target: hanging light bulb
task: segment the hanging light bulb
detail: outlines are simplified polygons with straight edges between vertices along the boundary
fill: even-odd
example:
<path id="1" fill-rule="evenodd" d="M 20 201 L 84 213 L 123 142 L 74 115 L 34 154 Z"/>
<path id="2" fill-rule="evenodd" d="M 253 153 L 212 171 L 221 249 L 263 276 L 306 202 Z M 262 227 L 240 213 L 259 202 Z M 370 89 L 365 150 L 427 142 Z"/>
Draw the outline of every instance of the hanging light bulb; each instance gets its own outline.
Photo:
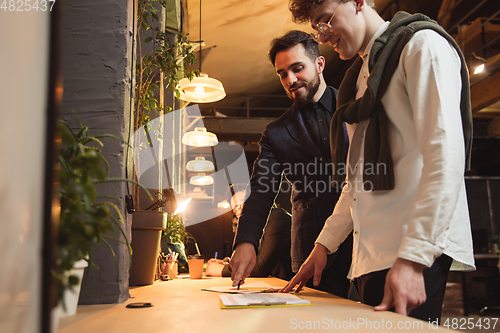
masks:
<path id="1" fill-rule="evenodd" d="M 190 80 L 187 78 L 180 80 L 177 88 L 180 92 L 179 99 L 189 102 L 202 103 L 216 102 L 224 98 L 226 95 L 224 88 L 221 82 L 216 79 L 208 77 L 208 74 L 201 73 L 202 53 L 202 47 L 200 43 L 199 58 L 199 67 L 200 75 Z M 201 43 L 201 24 L 202 20 L 201 16 L 202 10 L 202 5 L 201 0 L 200 1 L 199 37 Z"/>
<path id="2" fill-rule="evenodd" d="M 203 86 L 199 85 L 200 86 L 196 86 L 194 90 L 195 94 L 200 98 L 205 94 L 205 90 Z"/>
<path id="3" fill-rule="evenodd" d="M 213 133 L 207 131 L 205 127 L 195 127 L 194 131 L 186 132 L 182 139 L 182 143 L 186 145 L 198 147 L 205 147 L 214 146 L 218 144 L 217 136 Z"/>
<path id="4" fill-rule="evenodd" d="M 214 183 L 214 181 L 212 177 L 203 173 L 199 173 L 199 174 L 190 178 L 190 184 L 195 185 L 203 186 L 206 185 L 210 185 Z"/>
<path id="5" fill-rule="evenodd" d="M 199 156 L 194 158 L 196 159 L 194 160 L 188 161 L 186 168 L 188 171 L 197 172 L 210 172 L 214 171 L 214 165 L 212 161 L 206 160 L 204 156 Z"/>
<path id="6" fill-rule="evenodd" d="M 199 77 L 194 77 L 191 81 L 187 78 L 180 80 L 177 88 L 180 92 L 180 96 L 179 99 L 184 100 L 189 102 L 202 103 L 214 102 L 223 99 L 226 95 L 225 91 L 221 82 L 213 78 L 209 78 L 207 74 L 201 73 Z"/>

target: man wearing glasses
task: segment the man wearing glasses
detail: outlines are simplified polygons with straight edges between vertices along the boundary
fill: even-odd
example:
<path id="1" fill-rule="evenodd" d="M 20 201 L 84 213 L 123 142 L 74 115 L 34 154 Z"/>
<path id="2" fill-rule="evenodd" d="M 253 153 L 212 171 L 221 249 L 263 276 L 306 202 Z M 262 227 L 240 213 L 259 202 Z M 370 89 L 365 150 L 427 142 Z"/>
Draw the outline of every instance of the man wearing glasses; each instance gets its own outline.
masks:
<path id="1" fill-rule="evenodd" d="M 292 197 L 292 211 L 291 246 L 292 270 L 296 273 L 314 246 L 314 242 L 322 228 L 326 219 L 332 212 L 340 193 L 338 189 L 331 187 L 332 176 L 330 153 L 329 127 L 331 118 L 335 110 L 336 96 L 336 89 L 327 86 L 323 77 L 325 59 L 320 55 L 318 45 L 306 32 L 294 30 L 273 41 L 269 56 L 284 89 L 295 104 L 278 119 L 267 126 L 261 138 L 259 156 L 255 162 L 250 184 L 251 192 L 243 206 L 234 243 L 234 252 L 231 259 L 233 285 L 236 286 L 242 280 L 249 276 L 255 264 L 256 252 L 268 215 L 281 186 L 293 186 Z M 343 297 L 347 297 L 349 286 L 347 275 L 350 263 L 352 237 L 347 237 L 346 241 L 342 244 L 336 254 L 329 256 L 322 278 L 321 284 L 317 284 L 318 289 Z M 288 182 L 282 182 L 282 177 L 286 177 Z"/>
<path id="2" fill-rule="evenodd" d="M 341 161 L 342 145 L 341 124 L 346 121 L 350 140 L 347 183 L 332 215 L 328 218 L 312 252 L 295 277 L 283 291 L 287 292 L 299 282 L 299 291 L 306 280 L 314 276 L 314 284 L 319 283 L 327 254 L 333 252 L 348 234 L 353 230 L 353 254 L 349 278 L 356 279 L 362 302 L 374 306 L 376 310 L 388 310 L 394 307 L 396 312 L 424 320 L 439 321 L 449 267 L 468 271 L 474 268 L 470 227 L 463 173 L 469 168 L 472 131 L 468 73 L 461 51 L 451 37 L 433 21 L 420 14 L 397 13 L 391 22 L 384 22 L 368 0 L 291 0 L 290 9 L 296 22 L 310 22 L 315 31 L 313 35 L 318 42 L 330 44 L 343 60 L 360 56 L 347 72 L 339 89 L 337 110 L 331 124 L 332 162 L 335 166 Z M 343 175 L 335 175 L 336 181 Z"/>

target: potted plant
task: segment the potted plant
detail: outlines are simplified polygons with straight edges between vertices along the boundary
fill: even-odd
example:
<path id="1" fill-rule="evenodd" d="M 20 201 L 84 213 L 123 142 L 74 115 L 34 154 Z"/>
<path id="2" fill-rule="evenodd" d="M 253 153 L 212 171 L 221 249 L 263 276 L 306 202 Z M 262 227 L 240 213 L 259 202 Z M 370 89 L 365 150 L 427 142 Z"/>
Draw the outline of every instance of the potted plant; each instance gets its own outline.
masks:
<path id="1" fill-rule="evenodd" d="M 167 225 L 165 230 L 163 233 L 161 246 L 163 254 L 168 254 L 172 252 L 176 252 L 179 253 L 178 259 L 179 263 L 179 272 L 184 273 L 188 273 L 187 258 L 185 252 L 185 248 L 187 244 L 191 241 L 196 242 L 193 236 L 188 232 L 187 232 L 183 223 L 182 218 L 178 213 L 177 215 L 169 216 L 167 220 Z"/>
<path id="2" fill-rule="evenodd" d="M 83 271 L 87 264 L 92 265 L 92 250 L 95 245 L 102 242 L 108 245 L 112 255 L 117 259 L 109 241 L 115 241 L 125 244 L 131 254 L 131 247 L 122 227 L 123 223 L 123 217 L 115 202 L 120 199 L 111 196 L 97 194 L 96 185 L 100 183 L 129 181 L 140 187 L 135 181 L 125 179 L 108 177 L 108 163 L 100 152 L 99 146 L 103 146 L 101 139 L 105 137 L 113 138 L 124 142 L 120 138 L 107 134 L 96 136 L 91 136 L 88 129 L 78 118 L 79 130 L 75 131 L 65 122 L 59 119 L 58 126 L 60 144 L 58 149 L 59 167 L 58 171 L 60 204 L 60 217 L 57 233 L 56 263 L 53 275 L 57 282 L 57 298 L 68 316 L 75 313 Z M 76 303 L 68 310 L 69 304 L 65 304 L 64 299 L 72 294 L 76 297 Z M 115 239 L 107 234 L 117 228 L 123 236 L 123 240 Z"/>
<path id="3" fill-rule="evenodd" d="M 153 149 L 153 140 L 163 141 L 161 128 L 149 132 L 147 123 L 171 111 L 172 107 L 164 103 L 162 91 L 172 92 L 178 97 L 180 92 L 176 89 L 181 75 L 191 78 L 199 72 L 184 71 L 184 63 L 195 64 L 195 59 L 192 46 L 189 42 L 187 36 L 180 33 L 169 38 L 169 34 L 162 28 L 161 11 L 166 10 L 166 0 L 138 0 L 138 6 L 137 56 L 134 116 L 134 133 L 143 128 L 147 135 L 147 140 L 143 142 L 134 141 L 134 154 L 138 155 L 140 150 Z M 143 285 L 153 283 L 157 260 L 160 249 L 161 232 L 166 226 L 166 213 L 162 213 L 162 207 L 174 193 L 169 179 L 168 191 L 164 189 L 160 179 L 157 189 L 151 189 L 156 199 L 154 203 L 148 202 L 140 204 L 140 189 L 135 186 L 133 196 L 133 209 L 132 229 L 132 245 L 134 249 L 133 262 L 130 272 L 130 285 Z M 134 158 L 134 175 L 139 182 L 140 166 L 138 159 Z M 163 167 L 163 158 L 160 151 L 158 155 L 160 174 Z"/>
<path id="4" fill-rule="evenodd" d="M 193 52 L 195 47 L 188 41 L 188 36 L 181 33 L 176 35 L 170 34 L 161 27 L 160 12 L 166 9 L 166 0 L 138 0 L 138 28 L 136 37 L 138 42 L 137 55 L 134 115 L 134 132 L 143 127 L 146 131 L 148 122 L 172 111 L 172 105 L 165 105 L 161 92 L 166 91 L 174 94 L 178 99 L 180 92 L 177 88 L 181 75 L 190 79 L 199 75 L 199 71 L 185 71 L 186 66 L 195 64 L 196 58 Z M 160 131 L 148 134 L 152 140 L 163 140 Z M 134 142 L 134 148 L 139 149 L 148 149 L 146 142 Z M 134 205 L 139 206 L 139 191 L 137 187 L 134 192 Z M 137 178 L 140 165 L 134 164 L 134 174 Z M 160 200 L 163 195 L 162 191 L 158 191 Z M 175 38 L 172 42 L 170 37 Z"/>

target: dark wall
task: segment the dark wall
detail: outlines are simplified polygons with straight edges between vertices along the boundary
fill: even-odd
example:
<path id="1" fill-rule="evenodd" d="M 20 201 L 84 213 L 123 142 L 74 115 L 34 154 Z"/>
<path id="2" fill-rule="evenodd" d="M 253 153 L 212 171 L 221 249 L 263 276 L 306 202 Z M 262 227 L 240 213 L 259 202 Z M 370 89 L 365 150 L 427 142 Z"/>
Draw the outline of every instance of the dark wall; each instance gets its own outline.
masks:
<path id="1" fill-rule="evenodd" d="M 64 23 L 63 40 L 62 71 L 64 86 L 62 117 L 75 127 L 77 126 L 72 110 L 76 113 L 82 122 L 90 128 L 90 134 L 95 135 L 107 133 L 127 139 L 129 132 L 132 90 L 132 71 L 133 11 L 133 1 L 95 0 L 80 1 L 76 0 L 65 0 L 63 19 Z M 130 261 L 129 255 L 125 246 L 116 242 L 110 241 L 116 256 L 116 262 L 106 245 L 97 246 L 94 250 L 94 263 L 101 268 L 91 268 L 81 294 L 80 303 L 87 304 L 124 302 L 129 297 L 128 288 L 128 269 Z M 110 166 L 110 177 L 125 177 L 125 145 L 113 139 L 104 139 L 102 151 Z M 121 182 L 113 185 L 104 185 L 98 189 L 100 193 L 123 198 L 126 192 L 126 185 Z M 127 218 L 124 204 L 118 204 L 119 208 L 125 218 Z M 125 231 L 130 238 L 130 223 L 125 221 Z M 119 231 L 110 237 L 123 239 Z"/>

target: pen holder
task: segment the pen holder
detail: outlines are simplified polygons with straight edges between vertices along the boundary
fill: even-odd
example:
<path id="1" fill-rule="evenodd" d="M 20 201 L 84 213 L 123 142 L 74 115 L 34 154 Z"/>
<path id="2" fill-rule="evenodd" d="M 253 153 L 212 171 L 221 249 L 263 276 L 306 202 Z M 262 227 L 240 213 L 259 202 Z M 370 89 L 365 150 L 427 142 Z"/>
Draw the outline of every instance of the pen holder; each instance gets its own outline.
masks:
<path id="1" fill-rule="evenodd" d="M 188 257 L 188 263 L 189 269 L 190 279 L 201 279 L 203 274 L 204 257 L 200 255 L 191 255 L 189 256 Z"/>
<path id="2" fill-rule="evenodd" d="M 176 279 L 178 274 L 178 262 L 177 260 L 175 261 L 168 261 L 167 264 L 166 274 L 168 275 L 170 279 Z"/>

